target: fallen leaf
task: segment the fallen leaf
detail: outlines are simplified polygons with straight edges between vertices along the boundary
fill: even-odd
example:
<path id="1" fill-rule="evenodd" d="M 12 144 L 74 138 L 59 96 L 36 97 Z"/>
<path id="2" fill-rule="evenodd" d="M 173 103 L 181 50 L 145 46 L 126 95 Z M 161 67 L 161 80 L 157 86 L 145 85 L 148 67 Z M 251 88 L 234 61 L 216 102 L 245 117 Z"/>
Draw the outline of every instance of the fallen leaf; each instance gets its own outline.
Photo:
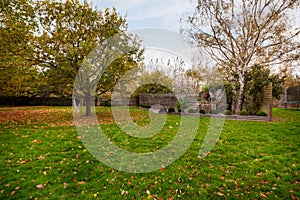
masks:
<path id="1" fill-rule="evenodd" d="M 128 193 L 128 191 L 122 190 L 121 191 L 122 196 L 123 195 L 127 195 Z"/>
<path id="2" fill-rule="evenodd" d="M 262 176 L 262 172 L 258 172 L 257 171 L 256 176 Z"/>
<path id="3" fill-rule="evenodd" d="M 39 140 L 34 140 L 31 142 L 36 143 L 41 143 L 43 141 Z"/>
<path id="4" fill-rule="evenodd" d="M 41 155 L 37 158 L 40 160 L 43 160 L 45 157 Z"/>
<path id="5" fill-rule="evenodd" d="M 263 184 L 267 184 L 270 183 L 266 180 L 261 180 L 260 182 Z"/>
<path id="6" fill-rule="evenodd" d="M 264 198 L 267 198 L 267 196 L 263 193 L 261 191 L 260 195 Z"/>
<path id="7" fill-rule="evenodd" d="M 224 194 L 220 192 L 217 192 L 217 195 L 220 196 L 224 196 Z"/>
<path id="8" fill-rule="evenodd" d="M 42 184 L 38 184 L 37 186 L 36 184 L 36 189 L 43 189 L 44 187 L 44 185 Z"/>

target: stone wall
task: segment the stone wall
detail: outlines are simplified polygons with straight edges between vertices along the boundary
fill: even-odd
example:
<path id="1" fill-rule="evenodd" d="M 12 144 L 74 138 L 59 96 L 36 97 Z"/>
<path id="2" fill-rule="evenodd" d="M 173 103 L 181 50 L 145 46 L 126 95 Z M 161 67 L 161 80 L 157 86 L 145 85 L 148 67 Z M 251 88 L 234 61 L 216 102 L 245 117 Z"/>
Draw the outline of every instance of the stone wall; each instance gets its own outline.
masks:
<path id="1" fill-rule="evenodd" d="M 143 105 L 150 106 L 158 104 L 167 108 L 171 108 L 171 107 L 176 109 L 177 103 L 177 99 L 175 95 L 173 94 L 140 94 L 139 97 L 139 105 Z"/>

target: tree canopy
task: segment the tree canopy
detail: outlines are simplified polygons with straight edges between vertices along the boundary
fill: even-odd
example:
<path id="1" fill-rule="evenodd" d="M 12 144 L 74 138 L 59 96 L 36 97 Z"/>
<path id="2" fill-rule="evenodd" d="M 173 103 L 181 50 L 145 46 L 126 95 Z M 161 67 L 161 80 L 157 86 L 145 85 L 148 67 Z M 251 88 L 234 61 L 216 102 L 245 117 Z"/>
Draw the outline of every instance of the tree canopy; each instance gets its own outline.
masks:
<path id="1" fill-rule="evenodd" d="M 27 1 L 23 0 L 15 1 L 4 0 L 0 2 L 0 78 L 0 86 L 1 84 L 0 96 L 29 96 L 37 94 L 37 86 L 38 72 L 33 68 L 33 64 L 31 57 L 33 50 L 32 42 L 34 37 L 34 32 L 37 26 L 34 20 L 34 8 L 31 1 Z"/>
<path id="2" fill-rule="evenodd" d="M 75 78 L 79 68 L 83 66 L 89 54 L 98 46 L 107 40 L 119 34 L 124 36 L 123 46 L 126 42 L 128 46 L 135 46 L 134 50 L 125 53 L 111 62 L 103 77 L 97 87 L 97 93 L 92 95 L 96 95 L 104 93 L 111 90 L 113 86 L 124 73 L 135 66 L 142 54 L 142 50 L 139 49 L 139 41 L 134 37 L 126 34 L 127 29 L 127 25 L 125 17 L 119 15 L 116 9 L 107 9 L 100 10 L 85 1 L 81 4 L 78 0 L 56 1 L 51 0 L 43 1 L 24 1 L 26 0 L 12 1 L 5 0 L 0 3 L 1 14 L 0 15 L 0 43 L 1 49 L 0 54 L 1 60 L 0 67 L 1 78 L 0 80 L 2 96 L 26 96 L 30 95 L 43 96 L 54 95 L 58 97 L 69 97 L 72 95 Z"/>

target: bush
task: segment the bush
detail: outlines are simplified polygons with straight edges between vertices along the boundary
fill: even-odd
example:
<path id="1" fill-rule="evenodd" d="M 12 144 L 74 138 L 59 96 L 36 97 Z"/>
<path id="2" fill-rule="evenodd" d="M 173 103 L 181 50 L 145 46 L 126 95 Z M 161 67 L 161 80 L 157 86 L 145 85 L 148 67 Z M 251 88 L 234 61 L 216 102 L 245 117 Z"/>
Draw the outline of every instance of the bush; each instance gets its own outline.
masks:
<path id="1" fill-rule="evenodd" d="M 220 105 L 219 103 L 217 107 L 218 113 L 223 113 L 227 110 L 228 106 L 229 105 L 225 104 L 221 103 Z"/>
<path id="2" fill-rule="evenodd" d="M 176 105 L 178 109 L 185 110 L 188 106 L 188 102 L 185 100 L 181 100 L 183 101 L 177 102 L 177 105 Z"/>
<path id="3" fill-rule="evenodd" d="M 250 107 L 252 106 L 245 105 L 245 111 L 250 115 L 254 115 L 258 112 L 258 108 Z"/>
<path id="4" fill-rule="evenodd" d="M 218 111 L 216 110 L 211 110 L 210 113 L 213 114 L 218 114 Z"/>
<path id="5" fill-rule="evenodd" d="M 268 116 L 265 112 L 261 111 L 258 111 L 256 114 L 256 116 Z"/>
<path id="6" fill-rule="evenodd" d="M 107 106 L 105 107 L 109 106 L 107 107 L 111 106 L 111 100 L 109 99 L 104 99 L 106 100 L 102 100 L 102 106 Z"/>
<path id="7" fill-rule="evenodd" d="M 72 97 L 64 97 L 60 98 L 52 97 L 25 97 L 22 96 L 18 97 L 4 97 L 0 96 L 0 105 L 11 106 L 72 106 Z"/>
<path id="8" fill-rule="evenodd" d="M 61 98 L 60 101 L 57 102 L 57 105 L 60 106 L 68 106 L 72 105 L 72 98 L 70 97 L 63 97 L 65 98 Z"/>
<path id="9" fill-rule="evenodd" d="M 188 113 L 195 113 L 195 110 L 193 108 L 189 108 L 191 109 L 188 109 Z"/>
<path id="10" fill-rule="evenodd" d="M 161 109 L 160 107 L 159 113 L 166 113 L 166 109 L 162 107 Z"/>
<path id="11" fill-rule="evenodd" d="M 225 110 L 224 113 L 226 115 L 232 115 L 232 112 L 229 110 Z"/>
<path id="12" fill-rule="evenodd" d="M 176 111 L 175 110 L 174 108 L 169 108 L 168 111 L 168 113 L 172 113 Z"/>
<path id="13" fill-rule="evenodd" d="M 199 111 L 200 114 L 205 114 L 206 113 L 205 110 L 201 109 Z"/>
<path id="14" fill-rule="evenodd" d="M 138 105 L 143 108 L 150 109 L 152 107 L 150 105 L 142 104 Z"/>
<path id="15" fill-rule="evenodd" d="M 247 116 L 248 114 L 248 112 L 244 110 L 242 110 L 239 115 L 243 116 Z"/>

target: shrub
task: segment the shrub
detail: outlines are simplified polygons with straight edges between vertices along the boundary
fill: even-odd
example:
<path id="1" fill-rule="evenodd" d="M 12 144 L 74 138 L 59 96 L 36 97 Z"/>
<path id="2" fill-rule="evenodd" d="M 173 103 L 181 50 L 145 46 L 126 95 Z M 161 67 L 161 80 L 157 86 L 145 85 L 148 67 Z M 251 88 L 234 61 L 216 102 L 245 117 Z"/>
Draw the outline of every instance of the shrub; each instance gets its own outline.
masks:
<path id="1" fill-rule="evenodd" d="M 143 108 L 147 108 L 148 109 L 152 107 L 149 105 L 143 104 L 138 105 Z"/>
<path id="2" fill-rule="evenodd" d="M 258 111 L 257 108 L 256 108 L 249 106 L 246 105 L 245 108 L 246 112 L 251 115 L 255 115 Z"/>
<path id="3" fill-rule="evenodd" d="M 105 107 L 109 106 L 107 107 L 111 106 L 111 100 L 109 99 L 104 99 L 106 100 L 102 100 L 102 106 L 107 106 Z"/>
<path id="4" fill-rule="evenodd" d="M 171 113 L 175 112 L 175 109 L 174 108 L 170 108 L 169 107 L 168 112 Z"/>
<path id="5" fill-rule="evenodd" d="M 217 110 L 211 110 L 210 113 L 213 114 L 218 114 Z"/>
<path id="6" fill-rule="evenodd" d="M 226 115 L 232 115 L 232 112 L 229 110 L 225 110 L 224 113 Z"/>
<path id="7" fill-rule="evenodd" d="M 182 100 L 176 103 L 178 104 L 176 105 L 178 109 L 184 110 L 188 107 L 188 103 L 187 100 L 183 99 L 185 100 Z"/>
<path id="8" fill-rule="evenodd" d="M 57 102 L 58 104 L 56 105 L 61 106 L 68 106 L 72 105 L 72 98 L 70 97 L 63 97 L 65 98 L 61 98 L 61 100 Z"/>
<path id="9" fill-rule="evenodd" d="M 244 110 L 242 110 L 239 115 L 243 116 L 247 116 L 248 114 L 248 112 Z"/>
<path id="10" fill-rule="evenodd" d="M 166 113 L 166 109 L 162 107 L 161 109 L 160 107 L 159 113 Z"/>
<path id="11" fill-rule="evenodd" d="M 268 116 L 265 112 L 261 111 L 258 111 L 256 114 L 256 116 Z"/>
<path id="12" fill-rule="evenodd" d="M 193 108 L 189 108 L 191 109 L 188 109 L 188 113 L 195 113 L 195 110 Z"/>
<path id="13" fill-rule="evenodd" d="M 223 113 L 227 110 L 228 106 L 229 105 L 221 103 L 219 104 L 218 105 L 218 110 L 217 108 L 218 112 L 219 113 Z"/>
<path id="14" fill-rule="evenodd" d="M 206 113 L 205 110 L 201 109 L 199 111 L 200 114 L 205 114 Z"/>

